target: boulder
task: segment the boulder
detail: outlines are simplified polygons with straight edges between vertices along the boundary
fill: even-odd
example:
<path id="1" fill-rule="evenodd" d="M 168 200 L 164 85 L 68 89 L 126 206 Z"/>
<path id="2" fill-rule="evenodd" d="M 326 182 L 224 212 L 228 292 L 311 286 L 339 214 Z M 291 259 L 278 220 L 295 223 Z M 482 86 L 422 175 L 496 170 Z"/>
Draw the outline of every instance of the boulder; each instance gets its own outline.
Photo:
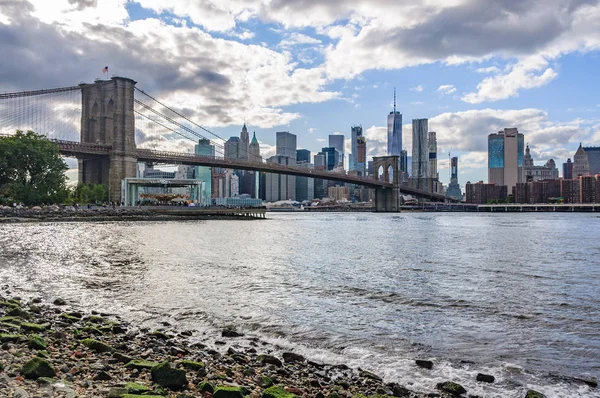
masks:
<path id="1" fill-rule="evenodd" d="M 244 398 L 244 392 L 241 387 L 229 386 L 220 386 L 215 389 L 213 394 L 213 398 Z"/>
<path id="2" fill-rule="evenodd" d="M 38 357 L 34 357 L 23 365 L 20 373 L 27 379 L 36 379 L 40 377 L 47 377 L 51 378 L 55 376 L 56 372 L 50 363 L 46 360 Z"/>
<path id="3" fill-rule="evenodd" d="M 433 362 L 428 360 L 416 360 L 415 362 L 417 366 L 427 369 L 432 369 L 433 367 Z"/>
<path id="4" fill-rule="evenodd" d="M 126 368 L 131 369 L 135 369 L 139 370 L 146 369 L 151 369 L 159 364 L 156 362 L 141 360 L 130 360 L 125 366 Z"/>
<path id="5" fill-rule="evenodd" d="M 480 373 L 478 373 L 476 377 L 476 380 L 482 382 L 490 383 L 494 383 L 495 379 L 495 377 L 494 376 Z"/>
<path id="6" fill-rule="evenodd" d="M 245 336 L 245 335 L 234 330 L 226 329 L 222 331 L 222 337 L 232 338 Z"/>
<path id="7" fill-rule="evenodd" d="M 265 364 L 271 364 L 280 367 L 283 365 L 281 361 L 282 360 L 280 360 L 274 356 L 266 354 L 258 355 L 257 359 L 260 363 Z"/>
<path id="8" fill-rule="evenodd" d="M 280 386 L 274 386 L 266 389 L 264 391 L 262 395 L 262 398 L 294 398 L 297 396 L 284 390 L 284 388 Z"/>
<path id="9" fill-rule="evenodd" d="M 41 337 L 37 335 L 33 335 L 29 337 L 28 346 L 33 349 L 40 350 L 45 350 L 47 347 L 45 340 Z"/>
<path id="10" fill-rule="evenodd" d="M 114 348 L 106 344 L 94 339 L 85 339 L 81 342 L 91 350 L 95 352 L 100 353 L 113 352 Z"/>
<path id="11" fill-rule="evenodd" d="M 67 304 L 65 300 L 61 298 L 58 298 L 54 300 L 53 304 L 59 306 L 63 306 Z"/>
<path id="12" fill-rule="evenodd" d="M 466 391 L 463 386 L 457 383 L 449 381 L 445 382 L 436 384 L 436 388 L 440 390 L 455 396 L 458 396 L 463 394 L 467 392 Z"/>
<path id="13" fill-rule="evenodd" d="M 182 389 L 186 387 L 188 383 L 185 370 L 172 368 L 168 362 L 164 362 L 157 365 L 151 368 L 151 375 L 152 381 L 165 388 L 169 388 L 175 390 Z"/>
<path id="14" fill-rule="evenodd" d="M 207 392 L 212 394 L 214 391 L 215 387 L 209 382 L 201 382 L 197 387 L 198 390 L 202 392 Z"/>
<path id="15" fill-rule="evenodd" d="M 290 352 L 284 352 L 282 355 L 285 362 L 288 363 L 292 363 L 301 362 L 299 363 L 305 362 L 305 358 L 302 355 Z"/>
<path id="16" fill-rule="evenodd" d="M 528 390 L 525 396 L 525 398 L 545 398 L 547 397 L 543 394 L 534 390 Z"/>

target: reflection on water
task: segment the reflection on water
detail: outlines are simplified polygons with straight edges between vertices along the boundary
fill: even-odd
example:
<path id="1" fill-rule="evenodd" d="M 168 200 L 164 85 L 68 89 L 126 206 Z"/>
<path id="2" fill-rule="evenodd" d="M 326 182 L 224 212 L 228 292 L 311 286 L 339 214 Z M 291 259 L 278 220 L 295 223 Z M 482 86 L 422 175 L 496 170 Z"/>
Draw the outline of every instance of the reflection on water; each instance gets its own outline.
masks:
<path id="1" fill-rule="evenodd" d="M 388 215 L 362 214 L 277 214 L 261 222 L 76 223 L 21 225 L 0 225 L 0 279 L 23 295 L 62 296 L 85 306 L 119 314 L 136 322 L 153 324 L 165 318 L 181 327 L 214 330 L 214 326 L 231 324 L 328 361 L 340 361 L 378 371 L 392 381 L 415 382 L 412 388 L 428 390 L 438 381 L 450 378 L 463 381 L 470 392 L 494 396 L 537 386 L 557 396 L 592 396 L 596 392 L 582 386 L 579 392 L 546 374 L 551 371 L 570 376 L 598 376 L 600 352 L 600 218 L 584 214 L 410 214 Z M 473 384 L 473 375 L 486 369 L 500 380 L 493 387 Z M 413 365 L 414 358 L 434 358 L 439 365 L 426 375 Z"/>

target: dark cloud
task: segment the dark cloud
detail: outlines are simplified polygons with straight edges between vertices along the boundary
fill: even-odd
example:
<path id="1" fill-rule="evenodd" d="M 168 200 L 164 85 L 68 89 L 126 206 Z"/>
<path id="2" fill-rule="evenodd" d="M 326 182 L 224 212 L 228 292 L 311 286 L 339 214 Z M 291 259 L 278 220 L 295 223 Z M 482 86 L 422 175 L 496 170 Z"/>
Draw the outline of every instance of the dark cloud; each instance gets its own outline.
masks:
<path id="1" fill-rule="evenodd" d="M 91 7 L 95 8 L 98 4 L 98 0 L 68 0 L 69 4 L 76 5 L 76 9 L 80 11 Z"/>

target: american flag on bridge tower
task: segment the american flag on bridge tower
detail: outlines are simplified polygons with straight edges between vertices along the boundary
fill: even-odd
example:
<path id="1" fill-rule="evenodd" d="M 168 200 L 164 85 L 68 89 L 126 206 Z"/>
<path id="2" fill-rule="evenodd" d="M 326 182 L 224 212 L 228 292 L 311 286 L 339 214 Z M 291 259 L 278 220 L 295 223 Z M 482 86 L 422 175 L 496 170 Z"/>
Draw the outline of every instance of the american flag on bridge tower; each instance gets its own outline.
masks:
<path id="1" fill-rule="evenodd" d="M 102 73 L 104 74 L 107 74 L 108 72 L 108 66 L 106 66 L 102 69 Z"/>

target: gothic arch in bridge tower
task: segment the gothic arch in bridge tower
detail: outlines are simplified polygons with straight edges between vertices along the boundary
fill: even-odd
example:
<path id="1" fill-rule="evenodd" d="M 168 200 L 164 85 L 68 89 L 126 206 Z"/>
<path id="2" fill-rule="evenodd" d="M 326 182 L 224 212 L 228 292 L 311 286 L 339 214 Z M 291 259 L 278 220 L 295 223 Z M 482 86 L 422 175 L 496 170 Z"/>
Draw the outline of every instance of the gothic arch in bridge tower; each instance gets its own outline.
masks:
<path id="1" fill-rule="evenodd" d="M 381 157 L 373 157 L 373 168 L 378 171 L 378 179 L 389 184 L 387 187 L 377 187 L 375 190 L 375 210 L 378 212 L 399 212 L 400 210 L 399 156 L 385 156 Z"/>
<path id="2" fill-rule="evenodd" d="M 109 199 L 117 202 L 121 200 L 121 181 L 127 178 L 132 178 L 136 177 L 137 155 L 135 139 L 134 90 L 136 82 L 131 79 L 120 77 L 114 77 L 109 80 L 98 80 L 92 84 L 80 84 L 82 99 L 81 142 L 107 146 L 109 157 L 99 155 L 79 156 L 79 181 L 85 183 L 108 184 Z"/>

